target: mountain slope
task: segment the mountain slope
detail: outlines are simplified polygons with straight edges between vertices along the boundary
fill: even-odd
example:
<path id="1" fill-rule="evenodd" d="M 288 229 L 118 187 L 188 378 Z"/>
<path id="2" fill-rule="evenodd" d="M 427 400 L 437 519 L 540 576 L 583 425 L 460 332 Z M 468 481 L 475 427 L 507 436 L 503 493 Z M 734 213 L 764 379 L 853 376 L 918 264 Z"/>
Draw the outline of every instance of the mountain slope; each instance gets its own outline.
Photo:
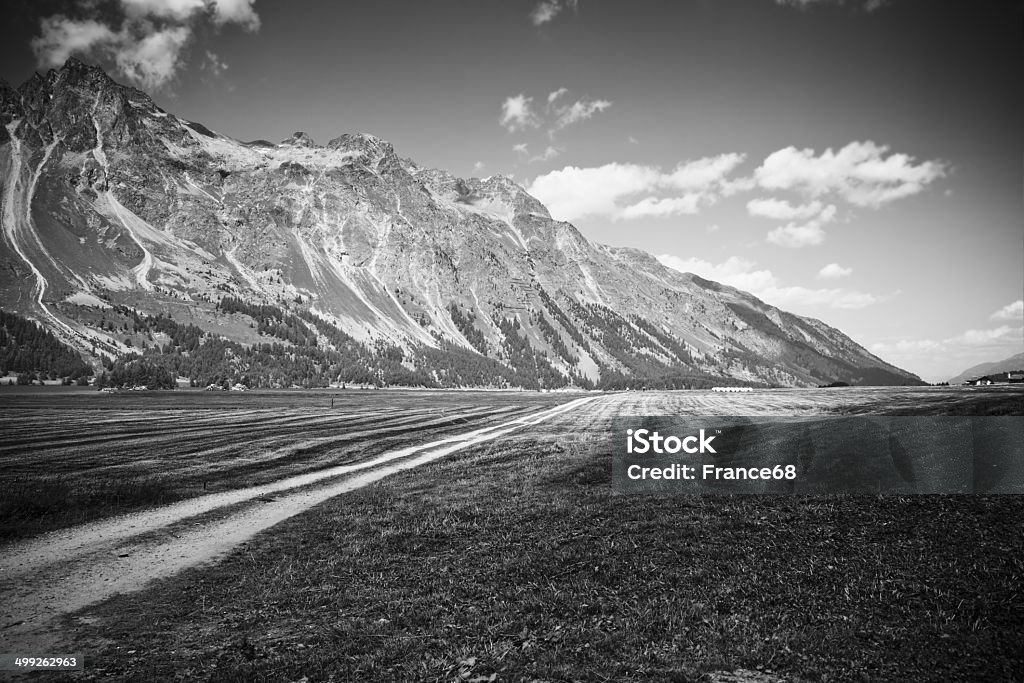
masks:
<path id="1" fill-rule="evenodd" d="M 250 383 L 269 383 L 264 355 L 288 366 L 273 383 L 371 380 L 431 385 L 556 386 L 700 386 L 725 381 L 801 386 L 837 381 L 877 384 L 919 383 L 918 377 L 886 363 L 823 322 L 783 312 L 744 292 L 666 268 L 645 252 L 592 244 L 570 224 L 553 220 L 544 206 L 508 178 L 464 179 L 399 158 L 390 144 L 371 135 L 343 135 L 320 146 L 301 132 L 276 145 L 261 140 L 245 144 L 163 111 L 144 93 L 115 83 L 100 70 L 72 59 L 61 69 L 31 79 L 16 90 L 0 84 L 0 155 L 3 239 L 0 243 L 0 305 L 39 320 L 67 343 L 108 365 L 144 348 L 145 360 L 200 378 L 248 375 Z M 194 349 L 170 342 L 199 335 Z M 169 324 L 199 329 L 187 335 Z M 210 355 L 200 369 L 195 358 Z"/>
<path id="2" fill-rule="evenodd" d="M 968 380 L 995 373 L 1007 372 L 1024 369 L 1024 351 L 1003 360 L 979 364 L 965 370 L 956 376 L 947 381 L 951 384 L 961 384 Z"/>

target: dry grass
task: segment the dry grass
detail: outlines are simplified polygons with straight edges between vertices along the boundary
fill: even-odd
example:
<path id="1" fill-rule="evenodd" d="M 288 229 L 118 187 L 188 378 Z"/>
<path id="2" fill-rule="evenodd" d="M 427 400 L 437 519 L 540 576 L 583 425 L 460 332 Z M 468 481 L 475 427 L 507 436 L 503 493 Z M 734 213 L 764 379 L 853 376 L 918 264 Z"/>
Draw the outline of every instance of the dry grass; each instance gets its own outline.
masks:
<path id="1" fill-rule="evenodd" d="M 859 391 L 863 404 L 843 403 L 852 394 L 779 392 L 738 412 L 726 398 L 703 393 L 627 394 L 609 397 L 525 432 L 398 475 L 332 500 L 255 537 L 214 566 L 191 569 L 139 593 L 114 598 L 66 619 L 67 650 L 86 654 L 87 670 L 67 680 L 368 681 L 699 681 L 712 671 L 744 667 L 802 681 L 1015 680 L 1024 668 L 1024 593 L 1024 500 L 1019 496 L 813 497 L 613 496 L 610 483 L 611 457 L 600 444 L 616 415 L 770 412 L 784 409 L 798 415 L 900 408 L 901 412 L 970 409 L 983 394 L 958 391 Z M 415 429 L 396 433 L 394 445 L 422 437 Z"/>
<path id="2" fill-rule="evenodd" d="M 34 536 L 54 529 L 72 526 L 104 517 L 117 515 L 147 507 L 169 503 L 179 499 L 175 484 L 165 477 L 145 476 L 127 479 L 99 479 L 94 481 L 63 475 L 31 479 L 15 477 L 0 479 L 0 539 L 4 540 Z"/>
<path id="3" fill-rule="evenodd" d="M 571 400 L 574 395 L 519 392 L 445 392 L 420 392 L 347 390 L 327 392 L 252 392 L 245 395 L 181 391 L 102 395 L 94 391 L 0 393 L 0 544 L 73 525 L 219 491 L 256 485 L 342 464 L 355 463 L 394 449 L 505 421 L 539 408 Z"/>
<path id="4" fill-rule="evenodd" d="M 265 534 L 215 567 L 190 571 L 140 595 L 118 598 L 85 613 L 97 623 L 81 628 L 78 648 L 91 656 L 87 680 L 343 681 L 485 680 L 699 680 L 708 671 L 744 667 L 804 680 L 1012 680 L 1024 667 L 1021 581 L 1024 577 L 1024 504 L 1019 497 L 812 498 L 612 496 L 609 456 L 593 451 L 586 439 L 547 447 L 533 439 L 510 442 L 405 473 L 328 503 Z"/>

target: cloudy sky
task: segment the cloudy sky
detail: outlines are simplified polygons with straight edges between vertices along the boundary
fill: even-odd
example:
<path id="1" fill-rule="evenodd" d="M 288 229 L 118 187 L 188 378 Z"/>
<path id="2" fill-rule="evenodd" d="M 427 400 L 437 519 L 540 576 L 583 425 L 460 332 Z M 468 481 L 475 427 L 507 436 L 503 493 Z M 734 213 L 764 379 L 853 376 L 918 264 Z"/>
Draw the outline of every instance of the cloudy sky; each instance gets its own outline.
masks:
<path id="1" fill-rule="evenodd" d="M 1024 8 L 1020 1 L 874 0 L 378 0 L 366 3 L 251 0 L 15 0 L 7 2 L 0 34 L 1 77 L 15 84 L 76 54 L 151 92 L 162 107 L 239 139 L 281 139 L 300 129 L 322 142 L 345 132 L 368 131 L 393 142 L 400 155 L 465 176 L 510 175 L 595 241 L 646 249 L 668 265 L 746 289 L 774 305 L 833 324 L 884 358 L 934 381 L 944 379 L 975 363 L 1003 358 L 1024 349 L 1024 210 L 1022 204 L 1024 122 Z"/>

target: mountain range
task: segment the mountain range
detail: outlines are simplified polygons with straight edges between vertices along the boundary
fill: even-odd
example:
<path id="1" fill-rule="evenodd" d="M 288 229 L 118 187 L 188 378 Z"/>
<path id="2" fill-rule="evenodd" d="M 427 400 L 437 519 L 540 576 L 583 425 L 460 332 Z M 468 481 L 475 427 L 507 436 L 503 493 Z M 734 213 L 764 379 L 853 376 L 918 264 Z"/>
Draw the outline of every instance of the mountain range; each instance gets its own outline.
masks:
<path id="1" fill-rule="evenodd" d="M 983 376 L 996 373 L 1003 373 L 1013 371 L 1019 371 L 1024 369 L 1024 351 L 1003 360 L 979 364 L 971 367 L 965 370 L 956 376 L 948 380 L 948 384 L 961 384 L 970 379 L 976 379 Z"/>
<path id="2" fill-rule="evenodd" d="M 546 388 L 699 387 L 722 383 L 779 386 L 812 386 L 839 381 L 854 384 L 921 384 L 919 377 L 885 362 L 821 320 L 790 314 L 737 289 L 671 269 L 643 251 L 592 243 L 570 223 L 554 220 L 544 205 L 508 177 L 462 178 L 400 157 L 390 143 L 368 134 L 344 134 L 322 145 L 300 132 L 279 143 L 237 140 L 163 110 L 140 90 L 116 83 L 102 70 L 72 58 L 61 69 L 34 75 L 17 89 L 0 82 L 0 175 L 3 229 L 0 244 L 0 308 L 35 320 L 101 371 L 124 380 L 154 372 L 191 377 L 194 383 L 240 381 L 259 386 L 310 386 L 341 382 L 420 385 Z"/>

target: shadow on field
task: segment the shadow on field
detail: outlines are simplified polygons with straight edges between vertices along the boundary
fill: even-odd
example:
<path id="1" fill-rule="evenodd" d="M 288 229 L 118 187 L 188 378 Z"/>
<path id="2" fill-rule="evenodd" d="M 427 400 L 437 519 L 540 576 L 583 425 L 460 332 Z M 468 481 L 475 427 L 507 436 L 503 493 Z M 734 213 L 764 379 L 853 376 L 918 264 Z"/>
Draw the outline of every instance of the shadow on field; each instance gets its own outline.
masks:
<path id="1" fill-rule="evenodd" d="M 44 478 L 16 478 L 0 481 L 0 542 L 34 536 L 49 531 L 176 501 L 183 498 L 168 478 L 151 476 L 122 479 L 100 479 L 91 481 L 82 477 L 58 475 Z"/>

